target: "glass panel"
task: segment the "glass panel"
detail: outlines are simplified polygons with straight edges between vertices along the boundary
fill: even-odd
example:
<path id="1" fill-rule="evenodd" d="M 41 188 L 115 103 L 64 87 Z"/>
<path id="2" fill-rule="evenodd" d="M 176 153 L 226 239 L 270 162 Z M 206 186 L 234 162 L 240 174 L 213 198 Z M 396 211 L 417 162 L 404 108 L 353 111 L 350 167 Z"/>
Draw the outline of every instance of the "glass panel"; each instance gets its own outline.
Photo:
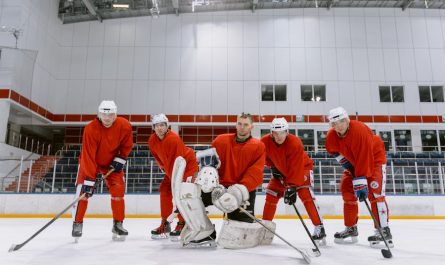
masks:
<path id="1" fill-rule="evenodd" d="M 320 150 L 325 150 L 325 143 L 326 139 L 327 131 L 317 131 L 318 148 Z"/>
<path id="2" fill-rule="evenodd" d="M 394 134 L 396 147 L 396 151 L 407 151 L 411 152 L 412 150 L 412 145 L 411 134 L 410 130 L 394 130 Z"/>
<path id="3" fill-rule="evenodd" d="M 404 102 L 404 95 L 403 86 L 392 86 L 392 96 L 393 102 Z"/>
<path id="4" fill-rule="evenodd" d="M 431 102 L 430 91 L 429 86 L 419 86 L 419 92 L 420 102 Z"/>
<path id="5" fill-rule="evenodd" d="M 314 101 L 326 101 L 326 86 L 324 85 L 314 85 Z"/>
<path id="6" fill-rule="evenodd" d="M 261 88 L 262 97 L 262 101 L 273 101 L 273 85 L 262 85 Z"/>
<path id="7" fill-rule="evenodd" d="M 391 102 L 390 86 L 379 86 L 380 103 L 381 102 Z"/>
<path id="8" fill-rule="evenodd" d="M 380 130 L 379 135 L 383 141 L 385 146 L 385 150 L 387 151 L 391 151 L 392 149 L 392 143 L 391 132 L 389 131 L 381 131 Z"/>
<path id="9" fill-rule="evenodd" d="M 312 86 L 310 85 L 301 85 L 301 100 L 304 101 L 311 101 L 312 99 Z"/>
<path id="10" fill-rule="evenodd" d="M 262 138 L 265 134 L 266 135 L 270 133 L 270 129 L 261 129 L 260 132 Z"/>
<path id="11" fill-rule="evenodd" d="M 435 102 L 444 102 L 443 87 L 441 86 L 433 86 L 431 87 L 432 95 L 432 101 Z"/>
<path id="12" fill-rule="evenodd" d="M 296 130 L 294 129 L 289 129 L 289 134 L 296 135 Z"/>
<path id="13" fill-rule="evenodd" d="M 434 130 L 421 130 L 421 131 L 422 151 L 426 152 L 431 151 L 436 151 L 438 150 L 437 143 L 437 132 Z"/>
<path id="14" fill-rule="evenodd" d="M 445 152 L 445 130 L 439 130 L 439 139 L 442 153 L 444 150 Z"/>
<path id="15" fill-rule="evenodd" d="M 315 150 L 314 139 L 314 130 L 307 130 L 301 129 L 299 130 L 298 131 L 298 136 L 301 140 L 303 143 L 305 151 L 313 151 Z"/>
<path id="16" fill-rule="evenodd" d="M 287 99 L 287 85 L 275 85 L 275 101 L 286 101 Z"/>

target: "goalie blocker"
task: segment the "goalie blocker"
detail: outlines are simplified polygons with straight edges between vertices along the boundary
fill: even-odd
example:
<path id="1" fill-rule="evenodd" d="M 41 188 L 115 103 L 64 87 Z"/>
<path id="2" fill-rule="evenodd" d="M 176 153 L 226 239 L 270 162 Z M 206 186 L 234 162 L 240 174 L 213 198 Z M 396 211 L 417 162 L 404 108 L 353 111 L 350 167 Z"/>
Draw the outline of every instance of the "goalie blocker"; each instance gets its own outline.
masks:
<path id="1" fill-rule="evenodd" d="M 172 184 L 173 198 L 176 206 L 186 221 L 186 226 L 183 230 L 180 237 L 184 247 L 196 247 L 207 246 L 214 247 L 216 234 L 214 227 L 206 213 L 205 207 L 212 205 L 221 197 L 225 194 L 236 204 L 245 204 L 247 211 L 253 214 L 253 207 L 255 199 L 255 191 L 245 194 L 237 188 L 233 187 L 235 196 L 230 196 L 231 192 L 227 190 L 219 184 L 219 178 L 216 169 L 209 167 L 203 167 L 199 173 L 195 183 L 183 183 L 181 178 L 187 162 L 181 157 L 177 157 L 175 161 L 172 177 Z M 227 213 L 228 220 L 224 221 L 217 244 L 224 248 L 237 249 L 254 247 L 258 245 L 262 245 L 271 244 L 274 235 L 257 223 L 253 223 L 252 219 L 238 209 L 239 205 L 233 211 L 233 207 L 226 207 L 221 210 Z M 262 221 L 271 230 L 275 231 L 275 223 L 268 221 Z M 240 195 L 241 200 L 248 199 L 248 201 L 237 201 L 236 193 Z M 217 202 L 215 206 L 219 208 L 221 203 Z M 213 199 L 211 194 L 214 189 L 218 192 L 213 192 Z"/>

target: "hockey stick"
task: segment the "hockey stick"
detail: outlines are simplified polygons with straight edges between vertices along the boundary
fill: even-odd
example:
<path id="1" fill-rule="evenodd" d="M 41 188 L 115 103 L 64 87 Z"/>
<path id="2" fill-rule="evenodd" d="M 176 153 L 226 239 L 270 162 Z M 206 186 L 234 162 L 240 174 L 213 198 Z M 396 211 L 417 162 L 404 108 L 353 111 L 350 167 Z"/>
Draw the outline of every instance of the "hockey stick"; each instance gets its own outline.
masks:
<path id="1" fill-rule="evenodd" d="M 248 216 L 253 220 L 258 223 L 271 233 L 278 237 L 279 238 L 289 246 L 291 247 L 300 253 L 305 261 L 309 264 L 311 263 L 310 257 L 303 251 L 293 245 L 286 240 L 282 237 L 273 231 L 265 225 L 258 219 L 257 218 L 242 207 L 237 208 L 242 212 Z"/>
<path id="2" fill-rule="evenodd" d="M 86 196 L 86 193 L 83 193 L 82 195 L 77 198 L 64 209 L 51 220 L 24 242 L 20 244 L 12 244 L 10 248 L 9 247 L 9 252 L 11 252 L 16 251 L 20 249 L 30 241 L 44 230 L 60 217 L 63 214 L 71 208 L 75 204 Z M 114 170 L 115 169 L 110 169 L 102 178 L 102 180 L 105 180 Z"/>
<path id="3" fill-rule="evenodd" d="M 292 205 L 296 212 L 301 222 L 313 244 L 315 247 L 316 248 L 311 250 L 315 253 L 316 257 L 318 257 L 322 254 L 321 253 L 317 245 L 314 240 L 310 234 L 310 233 L 299 212 L 295 204 L 292 204 Z"/>
<path id="4" fill-rule="evenodd" d="M 392 258 L 392 252 L 391 254 L 390 248 L 387 241 L 384 236 L 380 226 L 377 223 L 373 213 L 372 212 L 366 199 L 364 202 L 372 218 L 375 225 L 387 248 L 388 249 L 382 249 L 381 251 L 382 255 L 386 258 Z"/>

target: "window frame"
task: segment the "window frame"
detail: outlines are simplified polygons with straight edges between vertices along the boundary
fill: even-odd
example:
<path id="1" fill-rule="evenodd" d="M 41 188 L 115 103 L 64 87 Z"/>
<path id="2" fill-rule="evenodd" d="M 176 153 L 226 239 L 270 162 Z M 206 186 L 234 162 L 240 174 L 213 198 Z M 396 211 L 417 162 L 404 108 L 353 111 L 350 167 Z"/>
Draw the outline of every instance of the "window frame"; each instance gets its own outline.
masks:
<path id="1" fill-rule="evenodd" d="M 326 92 L 326 84 L 300 84 L 300 101 L 305 102 L 325 102 L 327 101 Z M 303 88 L 307 89 L 309 86 L 311 90 L 311 96 L 310 100 L 304 100 L 302 92 L 303 92 Z M 320 89 L 323 90 L 321 94 L 320 92 L 320 100 L 315 100 L 316 96 L 316 89 Z"/>
<path id="2" fill-rule="evenodd" d="M 264 83 L 265 84 L 261 84 L 261 93 L 260 98 L 261 102 L 287 102 L 288 100 L 288 96 L 287 98 L 288 93 L 287 92 L 288 84 L 280 83 L 276 84 Z M 265 101 L 264 97 L 263 92 L 267 92 L 267 88 L 271 86 L 272 88 L 272 99 L 270 100 L 266 99 Z M 280 99 L 282 98 L 281 95 L 279 100 L 277 100 L 277 87 L 280 89 L 284 89 L 284 100 Z"/>

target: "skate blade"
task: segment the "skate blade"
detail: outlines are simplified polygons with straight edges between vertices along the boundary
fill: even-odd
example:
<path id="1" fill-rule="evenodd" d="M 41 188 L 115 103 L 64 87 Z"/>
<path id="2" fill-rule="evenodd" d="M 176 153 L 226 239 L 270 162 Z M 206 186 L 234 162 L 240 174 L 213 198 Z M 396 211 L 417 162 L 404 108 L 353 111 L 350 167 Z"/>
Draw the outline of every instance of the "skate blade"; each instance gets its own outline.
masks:
<path id="1" fill-rule="evenodd" d="M 181 237 L 179 236 L 170 236 L 170 241 L 173 242 L 177 242 L 181 241 Z"/>
<path id="2" fill-rule="evenodd" d="M 338 244 L 343 244 L 345 245 L 350 244 L 354 244 L 358 242 L 358 237 L 354 236 L 353 237 L 343 238 L 336 238 L 335 237 L 334 242 Z"/>
<path id="3" fill-rule="evenodd" d="M 183 244 L 183 248 L 188 248 L 192 249 L 197 248 L 216 248 L 217 246 L 216 242 L 214 241 L 208 241 L 206 242 L 195 243 L 193 242 L 185 243 Z"/>
<path id="4" fill-rule="evenodd" d="M 369 242 L 371 247 L 371 248 L 380 249 L 386 249 L 386 246 L 384 242 L 382 241 L 371 241 Z M 388 245 L 390 248 L 394 248 L 394 245 L 392 240 L 387 240 Z"/>
<path id="5" fill-rule="evenodd" d="M 162 240 L 167 239 L 169 238 L 169 234 L 163 233 L 164 234 L 154 235 L 152 233 L 151 237 L 152 239 L 157 240 Z"/>
<path id="6" fill-rule="evenodd" d="M 80 237 L 74 237 L 74 243 L 76 243 L 76 245 L 79 241 Z"/>
<path id="7" fill-rule="evenodd" d="M 117 242 L 121 242 L 125 241 L 126 237 L 126 235 L 122 235 L 114 234 L 112 236 L 112 240 Z"/>
<path id="8" fill-rule="evenodd" d="M 324 239 L 321 239 L 317 240 L 319 239 L 314 239 L 314 241 L 317 245 L 319 247 L 323 247 L 327 245 L 326 238 L 322 238 Z"/>

